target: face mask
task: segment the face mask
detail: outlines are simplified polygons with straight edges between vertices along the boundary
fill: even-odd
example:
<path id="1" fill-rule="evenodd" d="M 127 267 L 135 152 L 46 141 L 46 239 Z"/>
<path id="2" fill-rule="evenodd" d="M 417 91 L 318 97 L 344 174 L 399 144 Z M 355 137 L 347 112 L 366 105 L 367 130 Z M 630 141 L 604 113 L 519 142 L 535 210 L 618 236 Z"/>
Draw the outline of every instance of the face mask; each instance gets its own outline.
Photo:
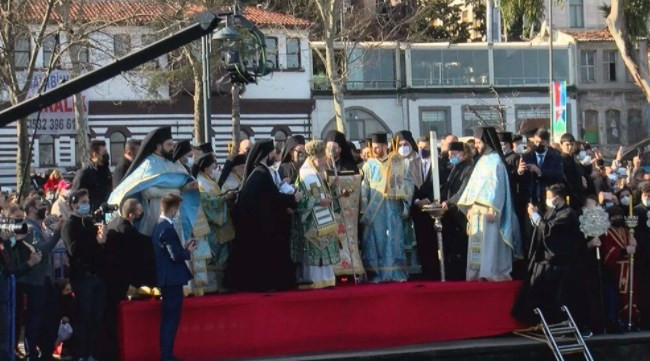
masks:
<path id="1" fill-rule="evenodd" d="M 610 173 L 608 177 L 611 183 L 616 183 L 618 179 L 618 177 L 616 173 Z"/>
<path id="2" fill-rule="evenodd" d="M 516 148 L 515 149 L 515 153 L 520 155 L 525 153 L 525 145 L 523 144 L 518 144 Z"/>
<path id="3" fill-rule="evenodd" d="M 12 249 L 15 245 L 17 241 L 15 237 L 16 236 L 11 236 L 10 239 L 10 246 Z"/>
<path id="4" fill-rule="evenodd" d="M 81 214 L 80 215 L 84 216 L 90 213 L 90 204 L 86 203 L 83 203 L 78 206 L 77 213 Z"/>
<path id="5" fill-rule="evenodd" d="M 37 209 L 37 215 L 38 219 L 43 220 L 46 218 L 46 214 L 47 210 L 46 208 L 41 208 L 43 209 Z"/>
<path id="6" fill-rule="evenodd" d="M 584 166 L 588 166 L 592 163 L 591 162 L 592 159 L 590 155 L 585 155 L 584 159 L 581 160 L 581 162 Z"/>
<path id="7" fill-rule="evenodd" d="M 398 149 L 398 153 L 403 157 L 404 157 L 408 156 L 411 152 L 411 147 L 407 145 L 403 145 L 405 146 L 400 146 Z"/>
<path id="8" fill-rule="evenodd" d="M 456 165 L 460 162 L 460 160 L 458 156 L 454 156 L 449 159 L 449 160 L 451 164 L 455 166 Z"/>
<path id="9" fill-rule="evenodd" d="M 108 165 L 110 164 L 110 157 L 108 153 L 104 154 L 103 153 L 102 159 L 103 157 L 103 165 L 107 166 Z"/>
<path id="10" fill-rule="evenodd" d="M 625 206 L 628 206 L 630 202 L 630 198 L 629 196 L 625 196 L 621 198 L 620 203 Z"/>
<path id="11" fill-rule="evenodd" d="M 535 151 L 540 154 L 544 153 L 546 150 L 546 146 L 542 144 L 539 144 L 536 148 L 536 150 Z"/>
<path id="12" fill-rule="evenodd" d="M 553 200 L 556 198 L 551 198 L 553 199 L 546 199 L 545 203 L 548 208 L 555 208 L 555 205 Z"/>
<path id="13" fill-rule="evenodd" d="M 650 208 L 650 199 L 642 199 L 643 204 L 648 208 Z"/>
<path id="14" fill-rule="evenodd" d="M 583 161 L 587 155 L 586 152 L 587 151 L 581 150 L 578 154 L 577 156 L 578 160 Z"/>
<path id="15" fill-rule="evenodd" d="M 425 159 L 430 157 L 430 151 L 425 149 L 420 149 L 419 151 L 421 158 Z"/>
<path id="16" fill-rule="evenodd" d="M 614 206 L 614 203 L 610 201 L 606 201 L 604 205 L 606 209 L 610 208 Z"/>
<path id="17" fill-rule="evenodd" d="M 188 157 L 186 163 L 186 164 L 188 167 L 192 167 L 194 163 L 194 157 Z"/>

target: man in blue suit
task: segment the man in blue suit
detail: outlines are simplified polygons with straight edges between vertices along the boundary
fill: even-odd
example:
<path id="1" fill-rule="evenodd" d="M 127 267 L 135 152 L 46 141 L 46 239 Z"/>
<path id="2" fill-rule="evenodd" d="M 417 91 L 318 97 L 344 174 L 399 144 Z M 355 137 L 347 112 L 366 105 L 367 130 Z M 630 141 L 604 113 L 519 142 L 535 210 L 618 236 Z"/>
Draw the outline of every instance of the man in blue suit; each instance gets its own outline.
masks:
<path id="1" fill-rule="evenodd" d="M 173 225 L 173 219 L 179 210 L 182 199 L 179 195 L 170 194 L 161 199 L 161 214 L 158 222 L 154 227 L 152 234 L 153 247 L 156 261 L 157 285 L 161 289 L 162 301 L 162 312 L 160 334 L 161 360 L 166 361 L 174 361 L 173 350 L 176 335 L 181 316 L 183 299 L 183 286 L 194 277 L 185 262 L 190 259 L 191 254 L 196 248 L 196 243 L 193 239 L 187 243 L 186 247 L 183 246 Z"/>

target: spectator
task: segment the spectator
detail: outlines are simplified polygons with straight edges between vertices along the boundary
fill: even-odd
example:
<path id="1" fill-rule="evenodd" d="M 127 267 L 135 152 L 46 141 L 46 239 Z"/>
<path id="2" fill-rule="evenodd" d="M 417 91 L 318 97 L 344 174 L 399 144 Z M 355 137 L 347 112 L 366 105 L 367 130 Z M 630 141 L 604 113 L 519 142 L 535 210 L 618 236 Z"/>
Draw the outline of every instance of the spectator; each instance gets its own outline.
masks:
<path id="1" fill-rule="evenodd" d="M 79 312 L 77 316 L 77 321 L 73 326 L 76 336 L 76 345 L 75 349 L 78 357 L 87 360 L 94 356 L 98 330 L 101 319 L 106 289 L 104 278 L 105 273 L 104 266 L 104 256 L 102 248 L 106 239 L 105 227 L 101 225 L 97 231 L 89 217 L 90 211 L 90 200 L 87 189 L 80 189 L 72 194 L 70 198 L 70 204 L 72 211 L 70 218 L 65 223 L 62 230 L 62 238 L 65 244 L 70 262 L 70 278 L 79 306 Z"/>
<path id="2" fill-rule="evenodd" d="M 113 172 L 112 183 L 113 188 L 117 187 L 123 179 L 127 171 L 131 165 L 134 158 L 137 154 L 141 144 L 141 140 L 131 139 L 126 142 L 123 158 L 119 160 Z"/>
<path id="3" fill-rule="evenodd" d="M 95 140 L 91 142 L 90 153 L 90 164 L 77 172 L 72 187 L 73 191 L 84 189 L 88 190 L 90 201 L 91 211 L 98 209 L 101 204 L 107 201 L 112 189 L 112 181 L 109 167 L 110 161 L 106 148 L 106 142 Z"/>

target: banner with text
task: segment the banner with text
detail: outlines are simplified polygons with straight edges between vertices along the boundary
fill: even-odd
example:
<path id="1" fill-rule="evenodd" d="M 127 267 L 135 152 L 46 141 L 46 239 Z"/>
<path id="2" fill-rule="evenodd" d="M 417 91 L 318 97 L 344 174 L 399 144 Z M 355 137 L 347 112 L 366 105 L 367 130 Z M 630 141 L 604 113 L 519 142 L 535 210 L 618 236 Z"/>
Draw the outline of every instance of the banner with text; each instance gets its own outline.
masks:
<path id="1" fill-rule="evenodd" d="M 567 132 L 567 85 L 566 81 L 553 81 L 553 93 L 552 128 L 553 142 L 559 143 L 561 136 Z"/>
<path id="2" fill-rule="evenodd" d="M 76 134 L 75 116 L 75 107 L 74 98 L 70 97 L 60 101 L 42 109 L 39 120 L 38 118 L 38 112 L 31 114 L 28 118 L 28 126 L 30 134 L 34 131 L 34 126 L 38 135 L 43 134 L 58 135 L 62 134 L 67 135 L 72 135 Z M 66 70 L 54 70 L 50 74 L 47 80 L 45 91 L 52 89 L 70 78 L 70 72 Z M 28 93 L 27 98 L 32 98 L 38 94 L 38 88 L 47 73 L 38 71 L 35 75 Z M 82 93 L 83 105 L 83 116 L 86 120 L 88 116 L 88 103 L 85 96 Z"/>

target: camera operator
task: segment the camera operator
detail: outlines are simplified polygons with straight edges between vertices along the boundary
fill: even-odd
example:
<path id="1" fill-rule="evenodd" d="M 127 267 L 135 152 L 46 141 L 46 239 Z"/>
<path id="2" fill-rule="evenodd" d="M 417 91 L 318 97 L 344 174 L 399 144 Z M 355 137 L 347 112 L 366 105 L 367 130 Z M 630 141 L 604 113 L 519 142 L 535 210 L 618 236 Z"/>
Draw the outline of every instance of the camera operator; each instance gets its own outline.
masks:
<path id="1" fill-rule="evenodd" d="M 53 283 L 53 278 L 51 264 L 51 252 L 60 239 L 61 220 L 56 219 L 52 221 L 46 236 L 46 230 L 43 224 L 47 211 L 47 204 L 37 197 L 27 198 L 24 204 L 25 222 L 28 226 L 28 232 L 23 242 L 41 254 L 43 260 L 24 275 L 17 279 L 17 299 L 27 299 L 24 318 L 25 332 L 25 348 L 27 355 L 34 359 L 38 357 L 39 349 L 41 354 L 40 360 L 51 360 L 58 327 L 54 316 L 52 304 L 56 299 Z"/>
<path id="2" fill-rule="evenodd" d="M 107 287 L 107 301 L 105 319 L 107 341 L 111 354 L 109 359 L 117 359 L 118 354 L 117 331 L 118 309 L 120 301 L 125 300 L 129 284 L 138 287 L 145 285 L 150 286 L 155 285 L 155 266 L 151 238 L 142 234 L 134 227 L 134 223 L 142 219 L 143 211 L 141 203 L 135 199 L 127 199 L 122 206 L 120 216 L 115 218 L 108 224 L 105 251 L 107 262 L 107 273 L 106 277 Z"/>
<path id="3" fill-rule="evenodd" d="M 9 299 L 8 288 L 8 277 L 12 275 L 19 277 L 29 272 L 34 266 L 39 264 L 41 260 L 41 252 L 35 252 L 22 241 L 26 235 L 17 235 L 1 230 L 0 235 L 1 242 L 0 243 L 0 360 L 9 360 L 9 351 L 14 345 L 9 345 L 9 324 L 8 303 Z M 19 207 L 14 205 L 6 213 L 9 218 L 5 221 L 15 223 L 22 223 L 23 213 Z"/>
<path id="4" fill-rule="evenodd" d="M 105 265 L 103 247 L 106 241 L 105 226 L 101 225 L 97 230 L 90 216 L 90 202 L 88 191 L 83 188 L 74 192 L 70 197 L 70 205 L 73 213 L 63 226 L 61 235 L 66 247 L 70 263 L 70 278 L 78 303 L 78 313 L 76 322 L 73 326 L 77 343 L 75 349 L 78 353 L 77 357 L 86 360 L 94 355 L 98 329 L 101 319 L 106 287 L 103 277 Z"/>

